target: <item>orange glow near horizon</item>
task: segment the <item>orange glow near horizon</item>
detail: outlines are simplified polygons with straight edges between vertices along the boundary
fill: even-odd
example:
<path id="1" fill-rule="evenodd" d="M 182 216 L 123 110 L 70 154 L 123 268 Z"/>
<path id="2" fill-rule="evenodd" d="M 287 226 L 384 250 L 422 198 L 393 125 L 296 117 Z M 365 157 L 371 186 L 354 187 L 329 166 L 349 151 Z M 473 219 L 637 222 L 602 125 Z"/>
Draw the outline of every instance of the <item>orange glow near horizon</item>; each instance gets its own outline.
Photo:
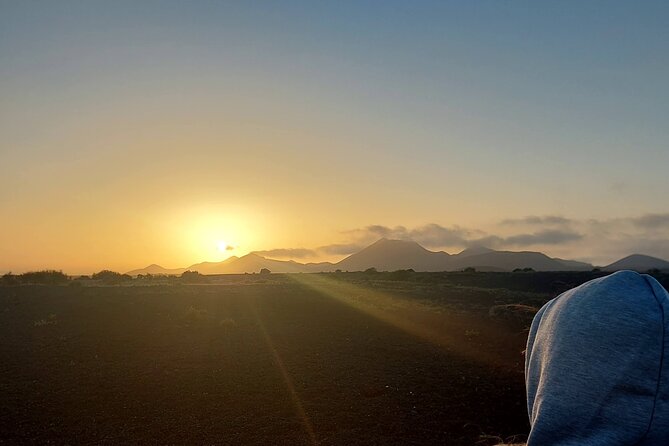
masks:
<path id="1" fill-rule="evenodd" d="M 234 210 L 230 211 L 212 210 L 205 208 L 199 208 L 182 212 L 175 222 L 171 222 L 171 230 L 178 233 L 177 240 L 183 251 L 197 261 L 208 260 L 206 261 L 222 260 L 235 253 L 246 253 L 255 248 L 256 238 L 260 235 L 258 230 L 252 222 L 256 218 L 248 211 Z"/>

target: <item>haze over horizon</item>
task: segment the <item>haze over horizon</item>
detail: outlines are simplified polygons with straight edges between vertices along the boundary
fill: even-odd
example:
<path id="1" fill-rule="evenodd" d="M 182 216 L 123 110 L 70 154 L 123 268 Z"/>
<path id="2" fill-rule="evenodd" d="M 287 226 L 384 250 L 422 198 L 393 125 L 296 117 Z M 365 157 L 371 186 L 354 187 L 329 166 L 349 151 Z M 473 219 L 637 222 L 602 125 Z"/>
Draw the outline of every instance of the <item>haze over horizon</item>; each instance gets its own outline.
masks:
<path id="1" fill-rule="evenodd" d="M 669 207 L 664 196 L 669 189 L 669 88 L 669 35 L 667 2 L 571 1 L 549 4 L 518 2 L 336 2 L 328 4 L 294 1 L 270 3 L 193 1 L 97 2 L 70 1 L 39 3 L 0 0 L 0 273 L 52 268 L 76 274 L 108 269 L 126 271 L 155 263 L 170 268 L 260 251 L 269 257 L 302 261 L 338 260 L 381 237 L 414 240 L 429 249 L 455 252 L 476 244 L 496 249 L 541 251 L 549 255 L 604 265 L 634 252 L 669 259 Z"/>

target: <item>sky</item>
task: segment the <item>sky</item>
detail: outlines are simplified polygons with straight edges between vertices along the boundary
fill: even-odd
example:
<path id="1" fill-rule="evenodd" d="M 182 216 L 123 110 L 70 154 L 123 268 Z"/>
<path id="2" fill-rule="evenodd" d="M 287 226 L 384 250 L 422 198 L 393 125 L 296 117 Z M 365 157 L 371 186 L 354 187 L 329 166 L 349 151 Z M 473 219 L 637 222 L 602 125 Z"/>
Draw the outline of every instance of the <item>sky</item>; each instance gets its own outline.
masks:
<path id="1" fill-rule="evenodd" d="M 473 244 L 511 250 L 533 250 L 604 265 L 635 251 L 669 259 L 669 175 L 669 2 L 568 1 L 552 2 L 510 1 L 440 2 L 418 1 L 65 1 L 53 2 L 0 0 L 0 272 L 55 268 L 74 274 L 109 269 L 125 271 L 154 263 L 173 268 L 260 250 L 275 257 L 302 261 L 337 260 L 380 237 L 414 239 L 428 248 L 456 252 Z"/>

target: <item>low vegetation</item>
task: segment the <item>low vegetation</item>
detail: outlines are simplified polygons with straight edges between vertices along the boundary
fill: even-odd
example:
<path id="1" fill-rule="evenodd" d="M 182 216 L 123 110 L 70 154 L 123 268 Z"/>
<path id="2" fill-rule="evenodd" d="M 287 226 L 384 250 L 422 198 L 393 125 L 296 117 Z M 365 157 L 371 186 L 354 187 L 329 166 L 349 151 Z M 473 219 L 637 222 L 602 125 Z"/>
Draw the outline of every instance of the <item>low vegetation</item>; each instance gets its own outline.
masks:
<path id="1" fill-rule="evenodd" d="M 196 271 L 186 271 L 181 274 L 180 278 L 182 283 L 201 283 L 199 284 L 209 283 L 209 278 L 205 275 L 203 275 Z"/>
<path id="2" fill-rule="evenodd" d="M 10 273 L 3 275 L 0 279 L 0 284 L 5 285 L 20 285 L 24 284 L 41 285 L 60 285 L 69 283 L 70 278 L 61 271 L 51 270 L 41 270 L 43 271 L 28 272 L 17 275 Z"/>
<path id="3" fill-rule="evenodd" d="M 92 280 L 98 281 L 104 284 L 118 284 L 123 282 L 127 282 L 132 280 L 131 276 L 108 270 L 103 270 L 93 274 L 91 277 Z"/>

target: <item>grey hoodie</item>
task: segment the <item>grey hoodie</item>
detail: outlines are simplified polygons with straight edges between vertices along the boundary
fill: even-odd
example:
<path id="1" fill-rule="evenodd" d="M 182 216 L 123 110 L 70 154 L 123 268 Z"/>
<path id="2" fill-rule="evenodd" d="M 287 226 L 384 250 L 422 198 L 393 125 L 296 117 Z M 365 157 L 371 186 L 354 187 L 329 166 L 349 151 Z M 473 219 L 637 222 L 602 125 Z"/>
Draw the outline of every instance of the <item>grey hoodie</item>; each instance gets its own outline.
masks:
<path id="1" fill-rule="evenodd" d="M 621 271 L 611 275 L 593 280 L 566 292 L 547 303 L 536 315 L 529 334 L 525 367 L 528 409 L 532 427 L 527 446 L 610 446 L 625 445 L 652 446 L 669 445 L 669 294 L 653 277 L 629 271 Z"/>

